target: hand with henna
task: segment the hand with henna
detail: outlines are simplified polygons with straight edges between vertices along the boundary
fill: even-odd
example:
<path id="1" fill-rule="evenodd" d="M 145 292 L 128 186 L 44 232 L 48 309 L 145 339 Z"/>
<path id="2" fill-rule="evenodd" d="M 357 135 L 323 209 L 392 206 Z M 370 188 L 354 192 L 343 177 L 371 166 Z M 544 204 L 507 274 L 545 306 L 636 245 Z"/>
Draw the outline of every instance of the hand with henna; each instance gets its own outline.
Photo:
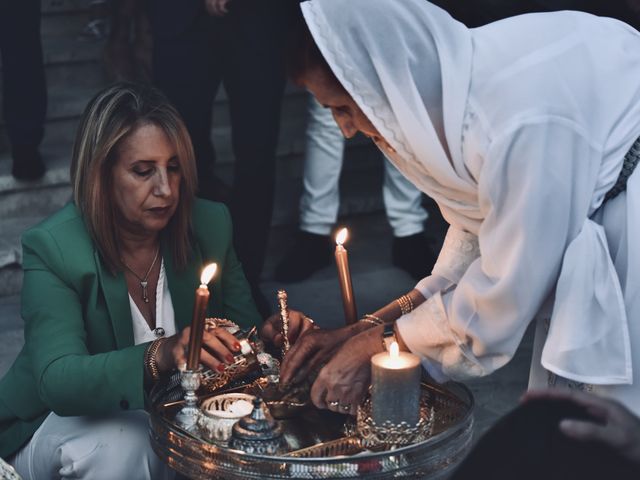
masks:
<path id="1" fill-rule="evenodd" d="M 282 388 L 297 384 L 305 380 L 312 374 L 320 370 L 324 364 L 328 362 L 336 349 L 352 336 L 367 328 L 367 325 L 355 324 L 333 330 L 309 329 L 300 336 L 284 358 L 281 369 L 280 381 Z"/>
<path id="2" fill-rule="evenodd" d="M 358 406 L 366 395 L 370 384 L 371 370 L 370 360 L 372 356 L 384 350 L 382 343 L 382 326 L 367 329 L 367 330 L 347 339 L 339 348 L 324 367 L 320 371 L 311 389 L 311 399 L 316 407 L 326 409 L 345 414 L 356 415 Z"/>
<path id="3" fill-rule="evenodd" d="M 301 335 L 310 330 L 317 328 L 311 319 L 301 312 L 289 309 L 289 323 L 288 338 L 291 345 L 295 343 Z M 260 329 L 260 337 L 266 342 L 271 343 L 277 347 L 281 347 L 283 342 L 282 333 L 282 321 L 279 314 L 272 314 L 263 324 Z"/>

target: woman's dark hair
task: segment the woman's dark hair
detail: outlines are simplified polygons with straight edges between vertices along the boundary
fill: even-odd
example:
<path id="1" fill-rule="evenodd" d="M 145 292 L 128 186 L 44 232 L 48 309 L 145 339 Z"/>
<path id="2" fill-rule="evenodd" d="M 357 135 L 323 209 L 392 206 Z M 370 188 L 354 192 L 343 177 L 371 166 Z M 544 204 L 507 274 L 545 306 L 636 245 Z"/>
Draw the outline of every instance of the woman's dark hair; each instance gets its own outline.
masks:
<path id="1" fill-rule="evenodd" d="M 289 13 L 289 34 L 286 61 L 287 73 L 289 77 L 295 84 L 302 85 L 305 74 L 312 69 L 320 68 L 325 70 L 333 75 L 329 65 L 322 55 L 316 43 L 311 34 L 303 16 L 300 6 L 302 2 L 298 0 L 291 1 L 291 10 Z"/>

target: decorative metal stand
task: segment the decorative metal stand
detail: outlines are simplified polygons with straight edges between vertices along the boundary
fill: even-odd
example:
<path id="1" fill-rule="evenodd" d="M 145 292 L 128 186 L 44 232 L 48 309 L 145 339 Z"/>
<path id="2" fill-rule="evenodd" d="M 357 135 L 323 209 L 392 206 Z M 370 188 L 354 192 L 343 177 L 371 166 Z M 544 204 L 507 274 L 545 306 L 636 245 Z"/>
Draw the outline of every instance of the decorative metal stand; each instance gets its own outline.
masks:
<path id="1" fill-rule="evenodd" d="M 175 418 L 177 424 L 182 428 L 188 431 L 193 430 L 197 423 L 199 415 L 199 409 L 197 405 L 198 398 L 194 392 L 200 387 L 202 370 L 200 369 L 196 371 L 186 370 L 181 372 L 180 384 L 184 391 L 184 404 L 182 408 L 177 414 Z"/>
<path id="2" fill-rule="evenodd" d="M 243 418 L 233 426 L 232 435 L 229 445 L 232 448 L 249 454 L 266 455 L 275 455 L 283 452 L 286 447 L 279 424 L 274 420 L 264 406 L 262 400 L 258 397 L 253 400 L 253 410 L 250 415 Z"/>

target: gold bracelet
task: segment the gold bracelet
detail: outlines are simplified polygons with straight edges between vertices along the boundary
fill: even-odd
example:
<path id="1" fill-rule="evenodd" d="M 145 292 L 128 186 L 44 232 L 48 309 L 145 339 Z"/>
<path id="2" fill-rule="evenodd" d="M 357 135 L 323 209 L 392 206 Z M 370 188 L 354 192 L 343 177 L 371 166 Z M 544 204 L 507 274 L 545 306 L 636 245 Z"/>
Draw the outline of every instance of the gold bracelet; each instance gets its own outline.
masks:
<path id="1" fill-rule="evenodd" d="M 412 300 L 408 295 L 403 295 L 397 299 L 396 300 L 396 301 L 400 308 L 402 315 L 404 315 L 410 312 L 414 309 L 413 301 Z"/>
<path id="2" fill-rule="evenodd" d="M 149 345 L 145 351 L 144 358 L 144 366 L 154 382 L 160 379 L 160 374 L 156 356 L 158 350 L 162 344 L 168 338 L 160 338 L 155 340 Z"/>
<path id="3" fill-rule="evenodd" d="M 370 314 L 366 314 L 358 321 L 363 322 L 370 323 L 375 326 L 383 325 L 386 322 L 380 318 L 374 315 Z"/>

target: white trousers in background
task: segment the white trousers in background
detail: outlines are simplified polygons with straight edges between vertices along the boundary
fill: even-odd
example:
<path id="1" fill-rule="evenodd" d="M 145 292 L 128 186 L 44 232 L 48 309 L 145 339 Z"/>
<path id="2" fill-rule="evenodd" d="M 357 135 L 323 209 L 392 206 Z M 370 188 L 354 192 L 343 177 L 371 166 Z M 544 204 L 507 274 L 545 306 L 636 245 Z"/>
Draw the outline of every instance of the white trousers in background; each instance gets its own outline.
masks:
<path id="1" fill-rule="evenodd" d="M 330 109 L 322 107 L 314 98 L 310 97 L 308 111 L 303 186 L 303 191 L 300 203 L 300 230 L 321 235 L 329 235 L 337 219 L 340 200 L 339 195 L 339 180 L 342 167 L 345 140 L 333 117 Z M 427 213 L 421 206 L 422 193 L 406 179 L 402 175 L 389 161 L 385 159 L 383 195 L 387 218 L 396 237 L 406 237 L 423 231 Z"/>
<path id="2" fill-rule="evenodd" d="M 148 413 L 142 411 L 126 411 L 102 419 L 85 417 L 61 417 L 53 413 L 48 416 L 31 439 L 9 462 L 25 480 L 74 479 L 101 480 L 161 480 L 174 478 L 174 472 L 156 456 L 150 445 Z"/>

